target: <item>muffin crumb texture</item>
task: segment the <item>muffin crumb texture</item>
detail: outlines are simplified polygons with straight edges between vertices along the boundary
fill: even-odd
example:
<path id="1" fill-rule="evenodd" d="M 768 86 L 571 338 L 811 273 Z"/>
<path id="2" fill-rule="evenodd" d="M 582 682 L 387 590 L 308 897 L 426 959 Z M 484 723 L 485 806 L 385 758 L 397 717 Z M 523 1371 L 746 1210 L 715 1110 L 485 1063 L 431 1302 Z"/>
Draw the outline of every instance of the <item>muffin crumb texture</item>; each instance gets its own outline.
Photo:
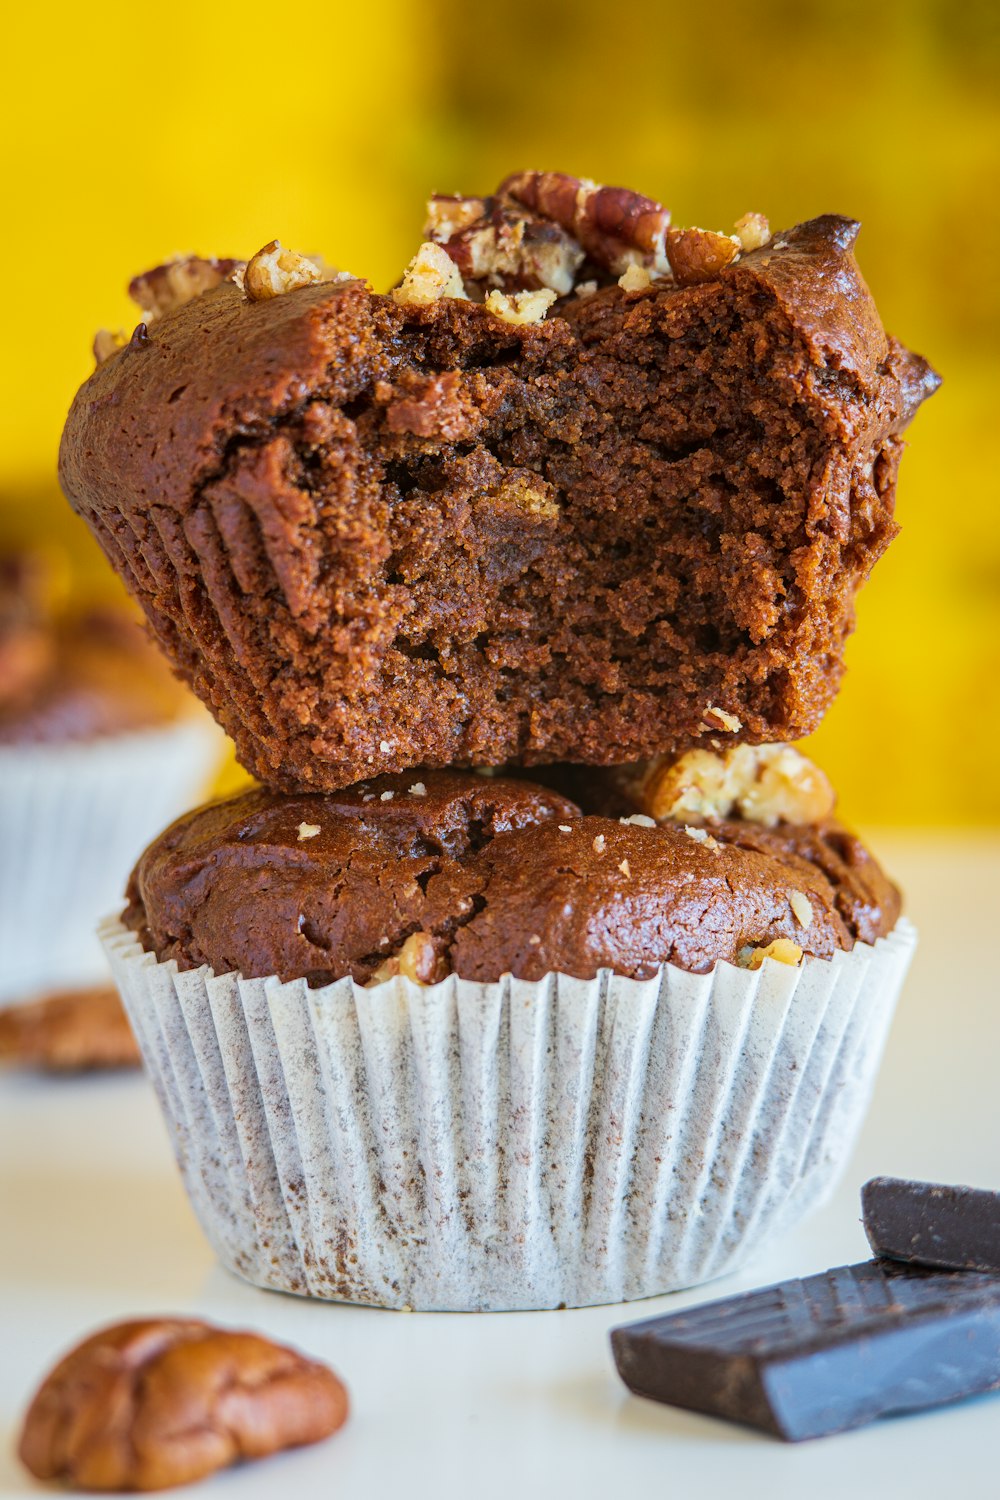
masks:
<path id="1" fill-rule="evenodd" d="M 743 215 L 733 234 L 677 227 L 654 199 L 555 173 L 514 173 L 492 196 L 433 200 L 424 243 L 389 296 L 271 243 L 248 264 L 189 258 L 136 279 L 143 337 L 119 343 L 77 395 L 62 439 L 61 483 L 144 608 L 164 652 L 234 738 L 241 761 L 265 783 L 290 791 L 333 790 L 369 776 L 421 766 L 635 762 L 710 744 L 792 740 L 814 730 L 837 689 L 857 590 L 895 533 L 894 494 L 904 428 L 938 380 L 925 362 L 886 335 L 851 252 L 858 225 L 830 215 L 773 235 L 762 214 Z"/>
<path id="2" fill-rule="evenodd" d="M 207 964 L 217 972 L 324 984 L 349 975 L 365 986 L 400 976 L 428 985 L 454 974 L 487 983 L 507 973 L 532 981 L 556 971 L 586 979 L 605 967 L 627 977 L 648 978 L 664 963 L 703 973 L 722 960 L 747 966 L 747 951 L 789 962 L 789 952 L 823 957 L 889 933 L 899 913 L 899 895 L 858 840 L 836 824 L 764 826 L 726 819 L 707 827 L 587 815 L 567 797 L 526 781 L 428 770 L 415 797 L 408 777 L 383 778 L 325 795 L 280 795 L 258 789 L 182 817 L 145 852 L 131 877 L 125 920 L 147 949 L 185 969 Z M 303 842 L 302 825 L 319 830 Z"/>

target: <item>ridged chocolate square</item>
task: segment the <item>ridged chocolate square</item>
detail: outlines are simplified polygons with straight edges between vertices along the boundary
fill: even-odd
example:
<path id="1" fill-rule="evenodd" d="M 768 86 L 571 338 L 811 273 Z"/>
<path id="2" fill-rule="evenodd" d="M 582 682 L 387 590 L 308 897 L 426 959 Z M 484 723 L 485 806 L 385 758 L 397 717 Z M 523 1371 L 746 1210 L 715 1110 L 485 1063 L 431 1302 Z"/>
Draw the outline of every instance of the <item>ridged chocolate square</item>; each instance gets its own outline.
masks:
<path id="1" fill-rule="evenodd" d="M 669 1404 L 747 1424 L 791 1442 L 862 1426 L 880 1416 L 923 1409 L 1000 1387 L 1000 1277 L 983 1273 L 931 1271 L 880 1260 L 843 1267 L 613 1330 L 612 1346 L 619 1373 L 632 1392 Z"/>

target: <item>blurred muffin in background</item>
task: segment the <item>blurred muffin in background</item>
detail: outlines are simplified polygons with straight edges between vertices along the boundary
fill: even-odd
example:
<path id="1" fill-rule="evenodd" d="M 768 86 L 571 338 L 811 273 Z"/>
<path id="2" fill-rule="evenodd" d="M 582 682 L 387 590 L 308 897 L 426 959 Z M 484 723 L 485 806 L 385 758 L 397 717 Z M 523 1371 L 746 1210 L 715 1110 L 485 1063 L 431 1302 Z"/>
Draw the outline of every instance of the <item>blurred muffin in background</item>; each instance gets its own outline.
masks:
<path id="1" fill-rule="evenodd" d="M 126 734 L 163 725 L 197 711 L 193 700 L 148 641 L 136 616 L 122 605 L 74 600 L 59 554 L 25 551 L 0 555 L 0 745 L 52 744 Z"/>
<path id="2" fill-rule="evenodd" d="M 208 790 L 224 750 L 224 739 L 191 695 L 173 678 L 126 602 L 82 595 L 65 554 L 58 549 L 23 547 L 0 552 L 0 1005 L 31 1000 L 50 991 L 82 989 L 107 976 L 94 931 L 97 921 L 121 901 L 124 875 L 149 837 Z"/>

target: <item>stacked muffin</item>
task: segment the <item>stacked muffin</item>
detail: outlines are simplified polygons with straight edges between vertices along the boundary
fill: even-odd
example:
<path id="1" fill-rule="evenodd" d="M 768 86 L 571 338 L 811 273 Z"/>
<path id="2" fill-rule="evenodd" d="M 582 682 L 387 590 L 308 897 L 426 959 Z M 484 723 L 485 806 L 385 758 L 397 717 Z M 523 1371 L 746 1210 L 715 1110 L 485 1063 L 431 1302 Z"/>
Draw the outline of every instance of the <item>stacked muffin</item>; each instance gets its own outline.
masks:
<path id="1" fill-rule="evenodd" d="M 99 366 L 70 411 L 61 456 L 63 486 L 144 608 L 166 656 L 215 713 L 264 787 L 182 818 L 146 851 L 104 939 L 163 1104 L 190 1193 L 222 1260 L 261 1285 L 388 1306 L 455 1308 L 544 1307 L 644 1296 L 716 1275 L 827 1191 L 857 1128 L 913 941 L 895 890 L 861 844 L 835 822 L 830 784 L 787 742 L 813 729 L 837 689 L 856 589 L 890 539 L 901 431 L 937 380 L 924 361 L 886 337 L 850 251 L 858 226 L 826 217 L 773 237 L 761 215 L 744 215 L 732 236 L 677 228 L 651 199 L 553 174 L 511 177 L 492 198 L 433 200 L 426 240 L 391 295 L 272 243 L 245 264 L 189 259 L 133 283 L 145 319 L 130 339 L 101 336 Z"/>

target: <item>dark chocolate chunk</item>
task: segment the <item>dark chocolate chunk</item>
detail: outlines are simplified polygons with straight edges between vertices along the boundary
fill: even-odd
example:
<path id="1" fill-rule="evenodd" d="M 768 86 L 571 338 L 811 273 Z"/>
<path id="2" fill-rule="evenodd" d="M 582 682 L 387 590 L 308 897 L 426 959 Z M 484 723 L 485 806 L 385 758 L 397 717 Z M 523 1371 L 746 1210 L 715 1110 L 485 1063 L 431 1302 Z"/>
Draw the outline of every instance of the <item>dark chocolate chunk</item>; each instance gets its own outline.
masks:
<path id="1" fill-rule="evenodd" d="M 927 1408 L 1000 1387 L 1000 1276 L 971 1272 L 929 1271 L 882 1260 L 848 1266 L 615 1329 L 610 1336 L 618 1371 L 632 1392 L 669 1404 L 747 1424 L 792 1442 L 859 1427 L 877 1417 Z"/>
<path id="2" fill-rule="evenodd" d="M 938 1268 L 1000 1272 L 1000 1193 L 996 1192 L 878 1176 L 865 1184 L 861 1192 L 864 1228 L 874 1253 L 896 1260 Z"/>

